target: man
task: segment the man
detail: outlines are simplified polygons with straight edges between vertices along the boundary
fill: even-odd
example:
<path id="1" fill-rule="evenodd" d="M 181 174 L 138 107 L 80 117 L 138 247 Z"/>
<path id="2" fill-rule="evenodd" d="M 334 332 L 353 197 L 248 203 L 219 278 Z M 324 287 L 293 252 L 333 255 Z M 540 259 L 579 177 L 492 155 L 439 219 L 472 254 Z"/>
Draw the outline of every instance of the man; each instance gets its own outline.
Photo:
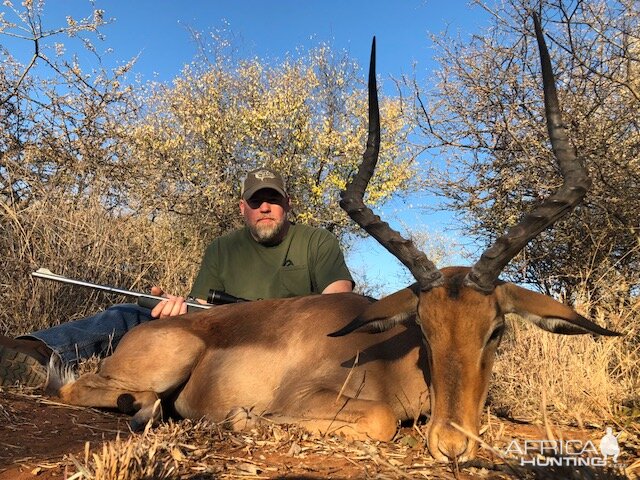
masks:
<path id="1" fill-rule="evenodd" d="M 351 292 L 354 284 L 336 238 L 328 231 L 303 225 L 292 224 L 287 218 L 291 203 L 282 176 L 272 169 L 260 168 L 248 173 L 243 182 L 241 199 L 239 204 L 245 227 L 218 238 L 207 248 L 189 297 L 205 304 L 210 290 L 218 290 L 245 299 L 281 298 L 319 293 Z M 28 386 L 40 386 L 44 381 L 46 364 L 54 351 L 67 363 L 74 363 L 94 355 L 103 356 L 116 345 L 127 331 L 139 324 L 156 318 L 184 314 L 188 310 L 183 297 L 166 294 L 158 287 L 152 287 L 152 294 L 166 296 L 167 300 L 161 302 L 151 310 L 132 304 L 117 305 L 90 317 L 63 324 L 16 339 L 0 336 L 0 385 L 22 384 Z"/>

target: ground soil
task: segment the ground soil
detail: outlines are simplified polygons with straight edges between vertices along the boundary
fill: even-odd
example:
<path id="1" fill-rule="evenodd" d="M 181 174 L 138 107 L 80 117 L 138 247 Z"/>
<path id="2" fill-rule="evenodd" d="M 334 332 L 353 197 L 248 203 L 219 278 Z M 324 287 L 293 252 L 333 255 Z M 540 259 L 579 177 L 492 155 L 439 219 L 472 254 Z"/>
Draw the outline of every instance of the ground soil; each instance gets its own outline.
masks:
<path id="1" fill-rule="evenodd" d="M 303 478 L 307 479 L 348 478 L 513 478 L 514 471 L 494 466 L 495 457 L 489 451 L 481 449 L 479 462 L 473 467 L 457 469 L 453 466 L 436 464 L 429 456 L 422 442 L 405 442 L 420 436 L 412 434 L 416 429 L 404 428 L 406 435 L 400 434 L 394 444 L 341 446 L 341 439 L 334 439 L 332 443 L 322 444 L 306 442 L 303 437 L 285 444 L 272 442 L 260 435 L 235 437 L 220 433 L 219 438 L 206 443 L 206 455 L 200 455 L 200 461 L 191 465 L 191 474 L 181 474 L 179 478 L 203 479 L 216 478 Z M 127 415 L 86 408 L 70 407 L 25 390 L 0 389 L 0 480 L 61 479 L 70 477 L 78 470 L 72 459 L 81 462 L 85 457 L 85 443 L 100 452 L 103 442 L 131 437 Z M 500 421 L 500 434 L 517 438 L 541 438 L 543 431 L 539 426 Z M 576 430 L 572 432 L 573 438 L 584 438 L 588 432 Z M 183 445 L 182 452 L 198 450 L 194 445 Z M 193 438 L 187 443 L 198 444 Z"/>

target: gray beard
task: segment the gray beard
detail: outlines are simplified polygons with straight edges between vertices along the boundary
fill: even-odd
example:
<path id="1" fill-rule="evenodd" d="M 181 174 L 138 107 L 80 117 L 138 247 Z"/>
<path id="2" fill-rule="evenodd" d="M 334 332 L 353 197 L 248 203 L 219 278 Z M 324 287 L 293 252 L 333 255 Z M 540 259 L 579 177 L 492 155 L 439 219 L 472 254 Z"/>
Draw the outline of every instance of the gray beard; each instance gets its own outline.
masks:
<path id="1" fill-rule="evenodd" d="M 275 245 L 281 242 L 285 225 L 284 219 L 282 222 L 274 224 L 249 226 L 249 229 L 253 238 L 259 243 L 266 246 L 270 246 Z"/>

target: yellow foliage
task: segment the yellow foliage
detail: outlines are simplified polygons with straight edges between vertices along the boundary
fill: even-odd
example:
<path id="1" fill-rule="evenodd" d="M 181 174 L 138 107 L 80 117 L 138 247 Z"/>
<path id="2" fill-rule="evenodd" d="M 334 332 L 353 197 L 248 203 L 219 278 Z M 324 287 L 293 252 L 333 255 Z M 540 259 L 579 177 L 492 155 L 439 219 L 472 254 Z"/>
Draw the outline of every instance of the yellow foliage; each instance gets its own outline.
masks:
<path id="1" fill-rule="evenodd" d="M 195 64 L 187 66 L 171 86 L 154 84 L 139 101 L 147 106 L 146 113 L 133 124 L 123 127 L 123 134 L 147 184 L 156 186 L 152 196 L 147 188 L 139 190 L 151 203 L 141 196 L 139 202 L 156 210 L 160 204 L 171 205 L 171 211 L 192 215 L 199 221 L 210 222 L 211 216 L 220 220 L 219 229 L 210 233 L 217 234 L 237 224 L 224 222 L 236 217 L 241 177 L 249 169 L 263 165 L 273 166 L 284 174 L 294 201 L 292 220 L 331 228 L 337 235 L 354 228 L 338 205 L 339 193 L 356 170 L 366 143 L 367 125 L 366 89 L 354 63 L 336 58 L 328 47 L 322 47 L 301 58 L 273 66 L 254 59 L 232 66 L 226 58 L 204 67 Z M 379 166 L 368 191 L 370 205 L 380 204 L 396 192 L 411 189 L 416 173 L 413 164 L 414 155 L 406 140 L 409 130 L 400 99 L 383 98 L 381 102 L 382 144 Z"/>

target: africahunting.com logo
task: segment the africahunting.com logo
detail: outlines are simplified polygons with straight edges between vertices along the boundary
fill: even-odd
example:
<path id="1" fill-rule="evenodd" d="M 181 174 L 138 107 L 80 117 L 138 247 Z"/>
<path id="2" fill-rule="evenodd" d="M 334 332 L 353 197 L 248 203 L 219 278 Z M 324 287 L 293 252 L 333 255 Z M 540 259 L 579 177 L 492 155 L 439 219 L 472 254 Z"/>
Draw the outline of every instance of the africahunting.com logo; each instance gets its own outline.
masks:
<path id="1" fill-rule="evenodd" d="M 598 447 L 590 440 L 513 440 L 508 446 L 504 452 L 506 456 L 519 459 L 521 466 L 535 466 L 539 467 L 552 466 L 583 466 L 600 467 L 617 462 L 620 451 L 617 437 L 613 433 L 611 427 L 607 427 L 606 433 L 599 443 Z"/>

